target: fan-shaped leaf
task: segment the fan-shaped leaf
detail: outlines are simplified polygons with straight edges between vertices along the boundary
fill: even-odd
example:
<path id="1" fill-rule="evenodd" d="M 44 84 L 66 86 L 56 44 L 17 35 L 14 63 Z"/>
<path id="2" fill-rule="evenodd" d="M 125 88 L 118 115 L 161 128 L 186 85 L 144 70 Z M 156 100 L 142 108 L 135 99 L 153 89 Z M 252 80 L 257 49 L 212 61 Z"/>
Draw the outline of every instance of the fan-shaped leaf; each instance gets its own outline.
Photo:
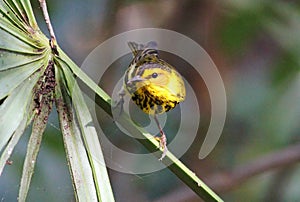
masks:
<path id="1" fill-rule="evenodd" d="M 56 103 L 57 109 L 59 113 L 59 118 L 61 127 L 63 134 L 64 142 L 67 155 L 67 159 L 69 163 L 69 167 L 72 177 L 74 183 L 74 187 L 77 197 L 79 201 L 97 201 L 96 191 L 91 168 L 81 137 L 81 132 L 78 125 L 75 117 L 75 113 L 72 107 L 70 98 L 66 90 L 67 89 L 63 80 L 63 76 L 61 70 L 57 69 L 56 74 L 57 79 L 60 81 L 56 87 Z"/>
<path id="2" fill-rule="evenodd" d="M 32 101 L 33 89 L 38 79 L 38 75 L 34 75 L 26 80 L 13 91 L 11 95 L 7 97 L 2 105 L 0 105 L 0 151 L 3 147 L 15 131 L 20 124 L 23 119 L 27 120 L 28 110 L 29 102 Z"/>

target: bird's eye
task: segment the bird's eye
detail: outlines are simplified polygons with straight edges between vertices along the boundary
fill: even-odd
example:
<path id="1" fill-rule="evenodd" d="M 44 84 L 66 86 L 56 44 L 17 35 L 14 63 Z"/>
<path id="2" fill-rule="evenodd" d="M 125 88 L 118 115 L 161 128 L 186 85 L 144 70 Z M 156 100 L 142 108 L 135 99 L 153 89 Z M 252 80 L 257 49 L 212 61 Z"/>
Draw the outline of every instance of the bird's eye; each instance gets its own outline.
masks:
<path id="1" fill-rule="evenodd" d="M 152 78 L 155 78 L 159 75 L 157 73 L 153 73 L 152 76 Z"/>

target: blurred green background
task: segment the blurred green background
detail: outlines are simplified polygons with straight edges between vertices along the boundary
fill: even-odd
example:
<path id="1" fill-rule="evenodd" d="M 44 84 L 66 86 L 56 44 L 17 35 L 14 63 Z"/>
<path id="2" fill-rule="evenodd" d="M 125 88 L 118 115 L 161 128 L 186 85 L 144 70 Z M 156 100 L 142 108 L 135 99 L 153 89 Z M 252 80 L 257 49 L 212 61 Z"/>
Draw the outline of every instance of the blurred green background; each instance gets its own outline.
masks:
<path id="1" fill-rule="evenodd" d="M 53 0 L 48 2 L 49 13 L 60 45 L 79 66 L 92 50 L 107 39 L 117 34 L 133 29 L 150 27 L 170 29 L 190 37 L 204 48 L 216 64 L 225 83 L 228 104 L 227 117 L 223 133 L 216 147 L 210 155 L 202 161 L 197 156 L 210 120 L 210 102 L 207 90 L 203 81 L 189 74 L 188 81 L 198 90 L 199 106 L 201 110 L 201 121 L 196 140 L 181 160 L 213 189 L 226 201 L 300 201 L 299 189 L 300 185 L 300 137 L 299 133 L 300 127 L 300 79 L 299 75 L 300 65 L 300 2 L 291 0 L 274 1 L 266 0 L 221 0 L 217 1 L 189 0 L 182 1 L 178 0 L 153 1 L 113 0 L 63 1 Z M 28 201 L 73 201 L 74 197 L 61 137 L 57 124 L 55 110 L 50 119 L 52 123 L 48 126 L 41 149 L 28 198 Z M 109 170 L 113 190 L 117 201 L 199 201 L 201 200 L 168 170 L 143 175 L 131 175 Z M 6 167 L 0 179 L 0 201 L 16 201 L 23 160 L 26 151 L 27 133 L 23 137 L 12 157 L 13 164 Z M 132 141 L 122 137 L 122 133 L 114 128 L 111 120 L 104 117 L 104 121 L 117 144 L 130 150 L 138 144 L 132 145 Z M 104 81 L 99 83 L 102 88 L 111 93 L 110 79 L 117 81 L 125 71 L 127 64 L 120 61 L 114 65 L 120 65 L 119 70 L 110 72 Z M 32 1 L 35 13 L 38 17 L 39 24 L 47 34 L 37 1 Z M 174 62 L 171 57 L 168 61 L 175 66 Z M 174 128 L 167 128 L 169 135 Z M 182 72 L 190 70 L 178 69 Z"/>

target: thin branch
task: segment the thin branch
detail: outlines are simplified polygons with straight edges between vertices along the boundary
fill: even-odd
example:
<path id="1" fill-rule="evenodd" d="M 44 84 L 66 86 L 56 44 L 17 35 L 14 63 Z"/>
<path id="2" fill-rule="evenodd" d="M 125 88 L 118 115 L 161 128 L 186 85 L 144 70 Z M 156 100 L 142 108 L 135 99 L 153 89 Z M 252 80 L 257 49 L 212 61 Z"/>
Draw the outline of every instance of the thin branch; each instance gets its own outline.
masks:
<path id="1" fill-rule="evenodd" d="M 246 164 L 237 167 L 228 173 L 226 172 L 214 175 L 206 179 L 209 185 L 219 192 L 223 192 L 227 191 L 236 187 L 250 178 L 256 175 L 264 173 L 264 172 L 284 167 L 294 164 L 300 161 L 300 144 L 296 144 L 288 147 L 279 151 L 271 153 Z"/>
<path id="2" fill-rule="evenodd" d="M 214 174 L 203 179 L 212 189 L 218 193 L 223 193 L 233 189 L 255 176 L 263 173 L 277 169 L 285 168 L 300 162 L 300 144 L 296 144 L 288 147 L 279 151 L 277 151 L 259 158 L 245 164 L 232 169 L 229 173 L 225 171 L 220 173 Z M 195 194 L 191 191 L 184 187 L 176 190 L 169 194 L 158 199 L 158 201 L 170 201 L 174 202 L 181 201 L 191 201 L 195 198 Z M 177 196 L 180 195 L 180 197 Z"/>

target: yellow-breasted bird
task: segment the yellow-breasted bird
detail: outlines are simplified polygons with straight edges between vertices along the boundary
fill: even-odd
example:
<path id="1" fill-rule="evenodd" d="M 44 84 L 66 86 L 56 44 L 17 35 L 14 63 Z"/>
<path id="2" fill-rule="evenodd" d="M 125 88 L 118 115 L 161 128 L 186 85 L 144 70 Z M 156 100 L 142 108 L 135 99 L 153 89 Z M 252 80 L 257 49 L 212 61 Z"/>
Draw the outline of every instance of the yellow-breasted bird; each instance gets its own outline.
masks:
<path id="1" fill-rule="evenodd" d="M 127 91 L 130 95 L 132 99 L 145 113 L 153 115 L 161 134 L 160 141 L 160 147 L 163 148 L 163 153 L 161 159 L 165 157 L 167 150 L 167 139 L 165 134 L 162 129 L 156 116 L 156 114 L 160 114 L 168 111 L 174 108 L 180 102 L 184 101 L 186 95 L 184 82 L 180 74 L 176 70 L 176 69 L 166 62 L 159 58 L 156 42 L 151 41 L 145 45 L 133 42 L 129 42 L 128 45 L 132 52 L 134 57 L 127 70 L 125 73 L 124 78 L 123 89 L 119 92 L 120 100 L 117 105 L 123 105 L 124 101 L 123 97 L 124 97 Z"/>

